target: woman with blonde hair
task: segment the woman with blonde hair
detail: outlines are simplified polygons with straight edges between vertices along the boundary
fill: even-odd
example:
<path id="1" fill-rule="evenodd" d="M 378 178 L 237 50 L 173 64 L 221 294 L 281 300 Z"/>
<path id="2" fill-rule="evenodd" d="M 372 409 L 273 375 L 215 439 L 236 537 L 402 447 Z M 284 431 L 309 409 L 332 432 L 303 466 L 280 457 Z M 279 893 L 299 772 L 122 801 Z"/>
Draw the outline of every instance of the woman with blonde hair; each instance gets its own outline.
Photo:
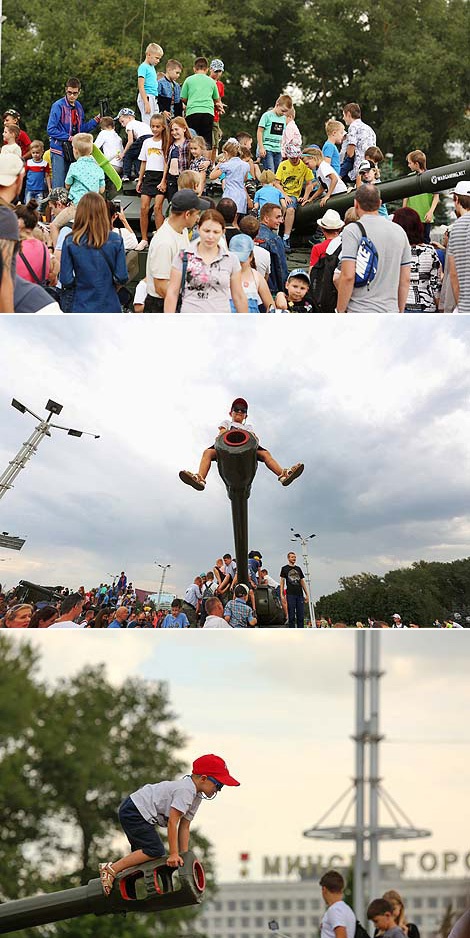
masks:
<path id="1" fill-rule="evenodd" d="M 77 205 L 72 232 L 65 240 L 62 249 L 61 258 L 60 279 L 62 288 L 73 293 L 68 311 L 75 313 L 121 313 L 121 305 L 115 288 L 128 282 L 128 275 L 122 238 L 117 232 L 110 230 L 109 215 L 104 198 L 97 193 L 91 192 L 83 195 Z"/>
<path id="2" fill-rule="evenodd" d="M 419 928 L 413 923 L 408 923 L 406 919 L 403 899 L 397 891 L 393 890 L 389 890 L 384 893 L 382 898 L 389 902 L 392 907 L 392 911 L 395 923 L 395 925 L 401 929 L 407 938 L 420 938 Z M 380 932 L 375 933 L 380 935 Z"/>
<path id="3" fill-rule="evenodd" d="M 5 613 L 4 622 L 4 626 L 7 628 L 28 628 L 33 612 L 33 606 L 30 604 L 21 603 L 13 606 Z"/>

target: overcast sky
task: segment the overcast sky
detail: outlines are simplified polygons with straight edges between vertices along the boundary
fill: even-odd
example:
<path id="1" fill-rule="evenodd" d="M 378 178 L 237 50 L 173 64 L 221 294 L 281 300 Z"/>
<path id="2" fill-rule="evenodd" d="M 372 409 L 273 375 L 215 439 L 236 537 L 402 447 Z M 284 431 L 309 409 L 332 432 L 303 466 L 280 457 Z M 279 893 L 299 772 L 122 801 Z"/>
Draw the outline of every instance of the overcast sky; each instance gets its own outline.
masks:
<path id="1" fill-rule="evenodd" d="M 250 403 L 249 417 L 264 444 L 285 467 L 303 459 L 306 472 L 286 489 L 260 464 L 250 498 L 250 548 L 260 549 L 269 572 L 277 577 L 290 545 L 290 527 L 304 534 L 317 533 L 309 548 L 314 596 L 336 589 L 338 577 L 366 570 L 380 573 L 418 559 L 449 560 L 469 555 L 470 529 L 470 368 L 470 322 L 467 317 L 238 317 L 132 317 L 85 316 L 56 319 L 3 317 L 0 338 L 0 471 L 34 428 L 34 420 L 10 407 L 14 396 L 40 414 L 49 396 L 65 405 L 58 422 L 101 434 L 101 439 L 73 438 L 61 432 L 46 440 L 0 505 L 0 529 L 28 539 L 20 554 L 0 548 L 0 580 L 11 586 L 21 577 L 44 584 L 95 585 L 124 569 L 137 587 L 158 590 L 160 571 L 153 563 L 171 564 L 165 586 L 181 595 L 195 574 L 210 568 L 218 556 L 233 549 L 230 505 L 216 469 L 212 469 L 205 492 L 200 494 L 178 481 L 179 468 L 197 469 L 201 452 L 212 440 L 234 397 L 242 394 Z"/>
<path id="2" fill-rule="evenodd" d="M 241 787 L 225 789 L 212 803 L 202 803 L 197 826 L 214 844 L 219 878 L 228 882 L 238 877 L 240 851 L 251 852 L 251 878 L 260 877 L 262 856 L 349 856 L 353 845 L 308 840 L 302 836 L 350 785 L 354 774 L 354 696 L 355 632 L 304 633 L 271 632 L 237 633 L 235 642 L 227 633 L 145 632 L 84 632 L 74 636 L 72 656 L 70 634 L 16 631 L 8 633 L 14 642 L 32 641 L 42 652 L 41 676 L 50 681 L 69 676 L 87 664 L 105 662 L 107 676 L 117 684 L 127 677 L 167 681 L 171 706 L 178 728 L 189 737 L 183 754 L 189 772 L 194 757 L 211 751 L 223 756 Z M 452 871 L 463 874 L 462 855 L 470 850 L 469 825 L 461 822 L 468 810 L 470 729 L 466 718 L 470 705 L 469 677 L 470 632 L 380 633 L 382 670 L 379 728 L 386 738 L 380 748 L 379 771 L 384 787 L 416 826 L 432 830 L 430 839 L 381 845 L 381 860 L 396 861 L 402 851 L 439 853 L 439 873 L 442 852 L 453 850 L 460 856 Z M 327 823 L 338 824 L 342 812 L 337 808 Z M 410 873 L 418 872 L 416 860 L 410 859 Z M 391 824 L 390 816 L 382 814 L 379 823 Z"/>

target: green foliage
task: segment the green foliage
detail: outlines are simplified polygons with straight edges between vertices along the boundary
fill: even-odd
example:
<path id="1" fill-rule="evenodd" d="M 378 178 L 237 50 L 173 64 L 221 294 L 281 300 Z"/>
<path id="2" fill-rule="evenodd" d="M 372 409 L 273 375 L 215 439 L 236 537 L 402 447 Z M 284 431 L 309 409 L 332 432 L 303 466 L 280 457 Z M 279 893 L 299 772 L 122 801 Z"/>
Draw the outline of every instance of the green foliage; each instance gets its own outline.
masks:
<path id="1" fill-rule="evenodd" d="M 27 131 L 44 139 L 50 104 L 62 95 L 67 76 L 77 74 L 83 82 L 83 101 L 88 119 L 96 112 L 98 99 L 108 97 L 113 113 L 121 106 L 136 102 L 136 67 L 147 42 L 160 41 L 166 56 L 180 59 L 188 75 L 195 55 L 220 56 L 226 63 L 226 112 L 222 129 L 228 135 L 243 128 L 255 133 L 259 116 L 284 91 L 291 89 L 300 102 L 296 115 L 306 142 L 324 142 L 324 121 L 332 116 L 341 117 L 342 107 L 347 101 L 359 101 L 366 121 L 374 126 L 382 151 L 395 153 L 395 164 L 404 172 L 406 152 L 417 147 L 426 150 L 430 167 L 449 161 L 443 146 L 450 141 L 461 141 L 464 147 L 470 145 L 470 123 L 468 115 L 470 8 L 468 0 L 418 0 L 412 4 L 397 4 L 395 0 L 348 0 L 308 0 L 291 6 L 287 23 L 285 5 L 279 0 L 263 6 L 253 0 L 219 0 L 216 7 L 207 0 L 199 0 L 196 16 L 193 0 L 181 0 L 166 7 L 163 21 L 156 0 L 68 0 L 67 5 L 45 4 L 40 0 L 4 0 L 3 10 L 7 20 L 4 26 L 2 88 L 2 106 L 16 106 L 22 114 Z"/>
<path id="2" fill-rule="evenodd" d="M 149 781 L 175 777 L 185 770 L 179 754 L 186 740 L 174 724 L 166 684 L 129 679 L 120 684 L 109 682 L 103 665 L 87 666 L 72 678 L 59 681 L 54 687 L 42 685 L 36 677 L 37 656 L 25 642 L 18 644 L 0 634 L 0 703 L 3 716 L 0 741 L 0 893 L 3 899 L 18 898 L 39 891 L 55 891 L 84 883 L 97 876 L 98 861 L 112 858 L 129 848 L 113 843 L 120 829 L 116 811 L 123 797 Z M 198 912 L 196 907 L 149 916 L 100 918 L 100 934 L 127 938 L 131 928 L 133 937 L 141 938 L 162 930 L 171 938 L 178 938 Z M 91 916 L 54 925 L 53 934 L 69 938 L 96 934 L 96 919 Z M 202 858 L 211 889 L 212 867 L 211 845 L 197 830 L 191 832 L 191 844 Z M 33 934 L 45 938 L 53 932 L 47 927 Z"/>
<path id="3" fill-rule="evenodd" d="M 369 572 L 339 579 L 341 590 L 320 598 L 317 605 L 317 614 L 329 616 L 335 621 L 344 621 L 352 625 L 358 620 L 366 622 L 368 617 L 390 620 L 394 612 L 399 612 L 405 622 L 412 622 L 429 627 L 436 618 L 441 621 L 453 612 L 458 611 L 463 615 L 470 615 L 470 557 L 448 563 L 419 561 L 406 568 L 389 571 L 383 578 Z"/>

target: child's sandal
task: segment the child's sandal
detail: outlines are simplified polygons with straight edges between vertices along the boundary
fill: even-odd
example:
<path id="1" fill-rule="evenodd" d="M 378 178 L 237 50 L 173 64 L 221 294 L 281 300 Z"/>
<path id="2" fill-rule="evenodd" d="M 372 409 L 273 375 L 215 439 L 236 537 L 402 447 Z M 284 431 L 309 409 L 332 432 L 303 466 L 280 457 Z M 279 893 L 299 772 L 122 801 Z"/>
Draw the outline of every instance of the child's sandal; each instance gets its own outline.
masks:
<path id="1" fill-rule="evenodd" d="M 99 864 L 99 873 L 102 886 L 104 892 L 107 897 L 111 893 L 114 881 L 117 875 L 110 862 L 106 863 Z"/>
<path id="2" fill-rule="evenodd" d="M 293 482 L 297 478 L 301 475 L 304 470 L 304 463 L 298 463 L 293 466 L 289 469 L 285 469 L 282 473 L 278 478 L 278 479 L 283 486 L 287 486 Z"/>
<path id="3" fill-rule="evenodd" d="M 199 475 L 186 470 L 179 471 L 179 477 L 184 483 L 189 485 L 199 491 L 203 491 L 205 487 L 205 480 Z"/>

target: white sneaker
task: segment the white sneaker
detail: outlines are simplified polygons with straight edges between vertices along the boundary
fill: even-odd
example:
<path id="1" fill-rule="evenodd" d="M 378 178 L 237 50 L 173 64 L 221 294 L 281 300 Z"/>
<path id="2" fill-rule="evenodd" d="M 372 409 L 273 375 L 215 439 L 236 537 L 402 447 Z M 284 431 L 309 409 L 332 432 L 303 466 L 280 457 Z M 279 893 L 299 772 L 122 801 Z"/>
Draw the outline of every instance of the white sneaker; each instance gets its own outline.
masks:
<path id="1" fill-rule="evenodd" d="M 143 239 L 138 243 L 138 244 L 136 248 L 137 251 L 142 251 L 148 248 L 148 241 Z"/>

